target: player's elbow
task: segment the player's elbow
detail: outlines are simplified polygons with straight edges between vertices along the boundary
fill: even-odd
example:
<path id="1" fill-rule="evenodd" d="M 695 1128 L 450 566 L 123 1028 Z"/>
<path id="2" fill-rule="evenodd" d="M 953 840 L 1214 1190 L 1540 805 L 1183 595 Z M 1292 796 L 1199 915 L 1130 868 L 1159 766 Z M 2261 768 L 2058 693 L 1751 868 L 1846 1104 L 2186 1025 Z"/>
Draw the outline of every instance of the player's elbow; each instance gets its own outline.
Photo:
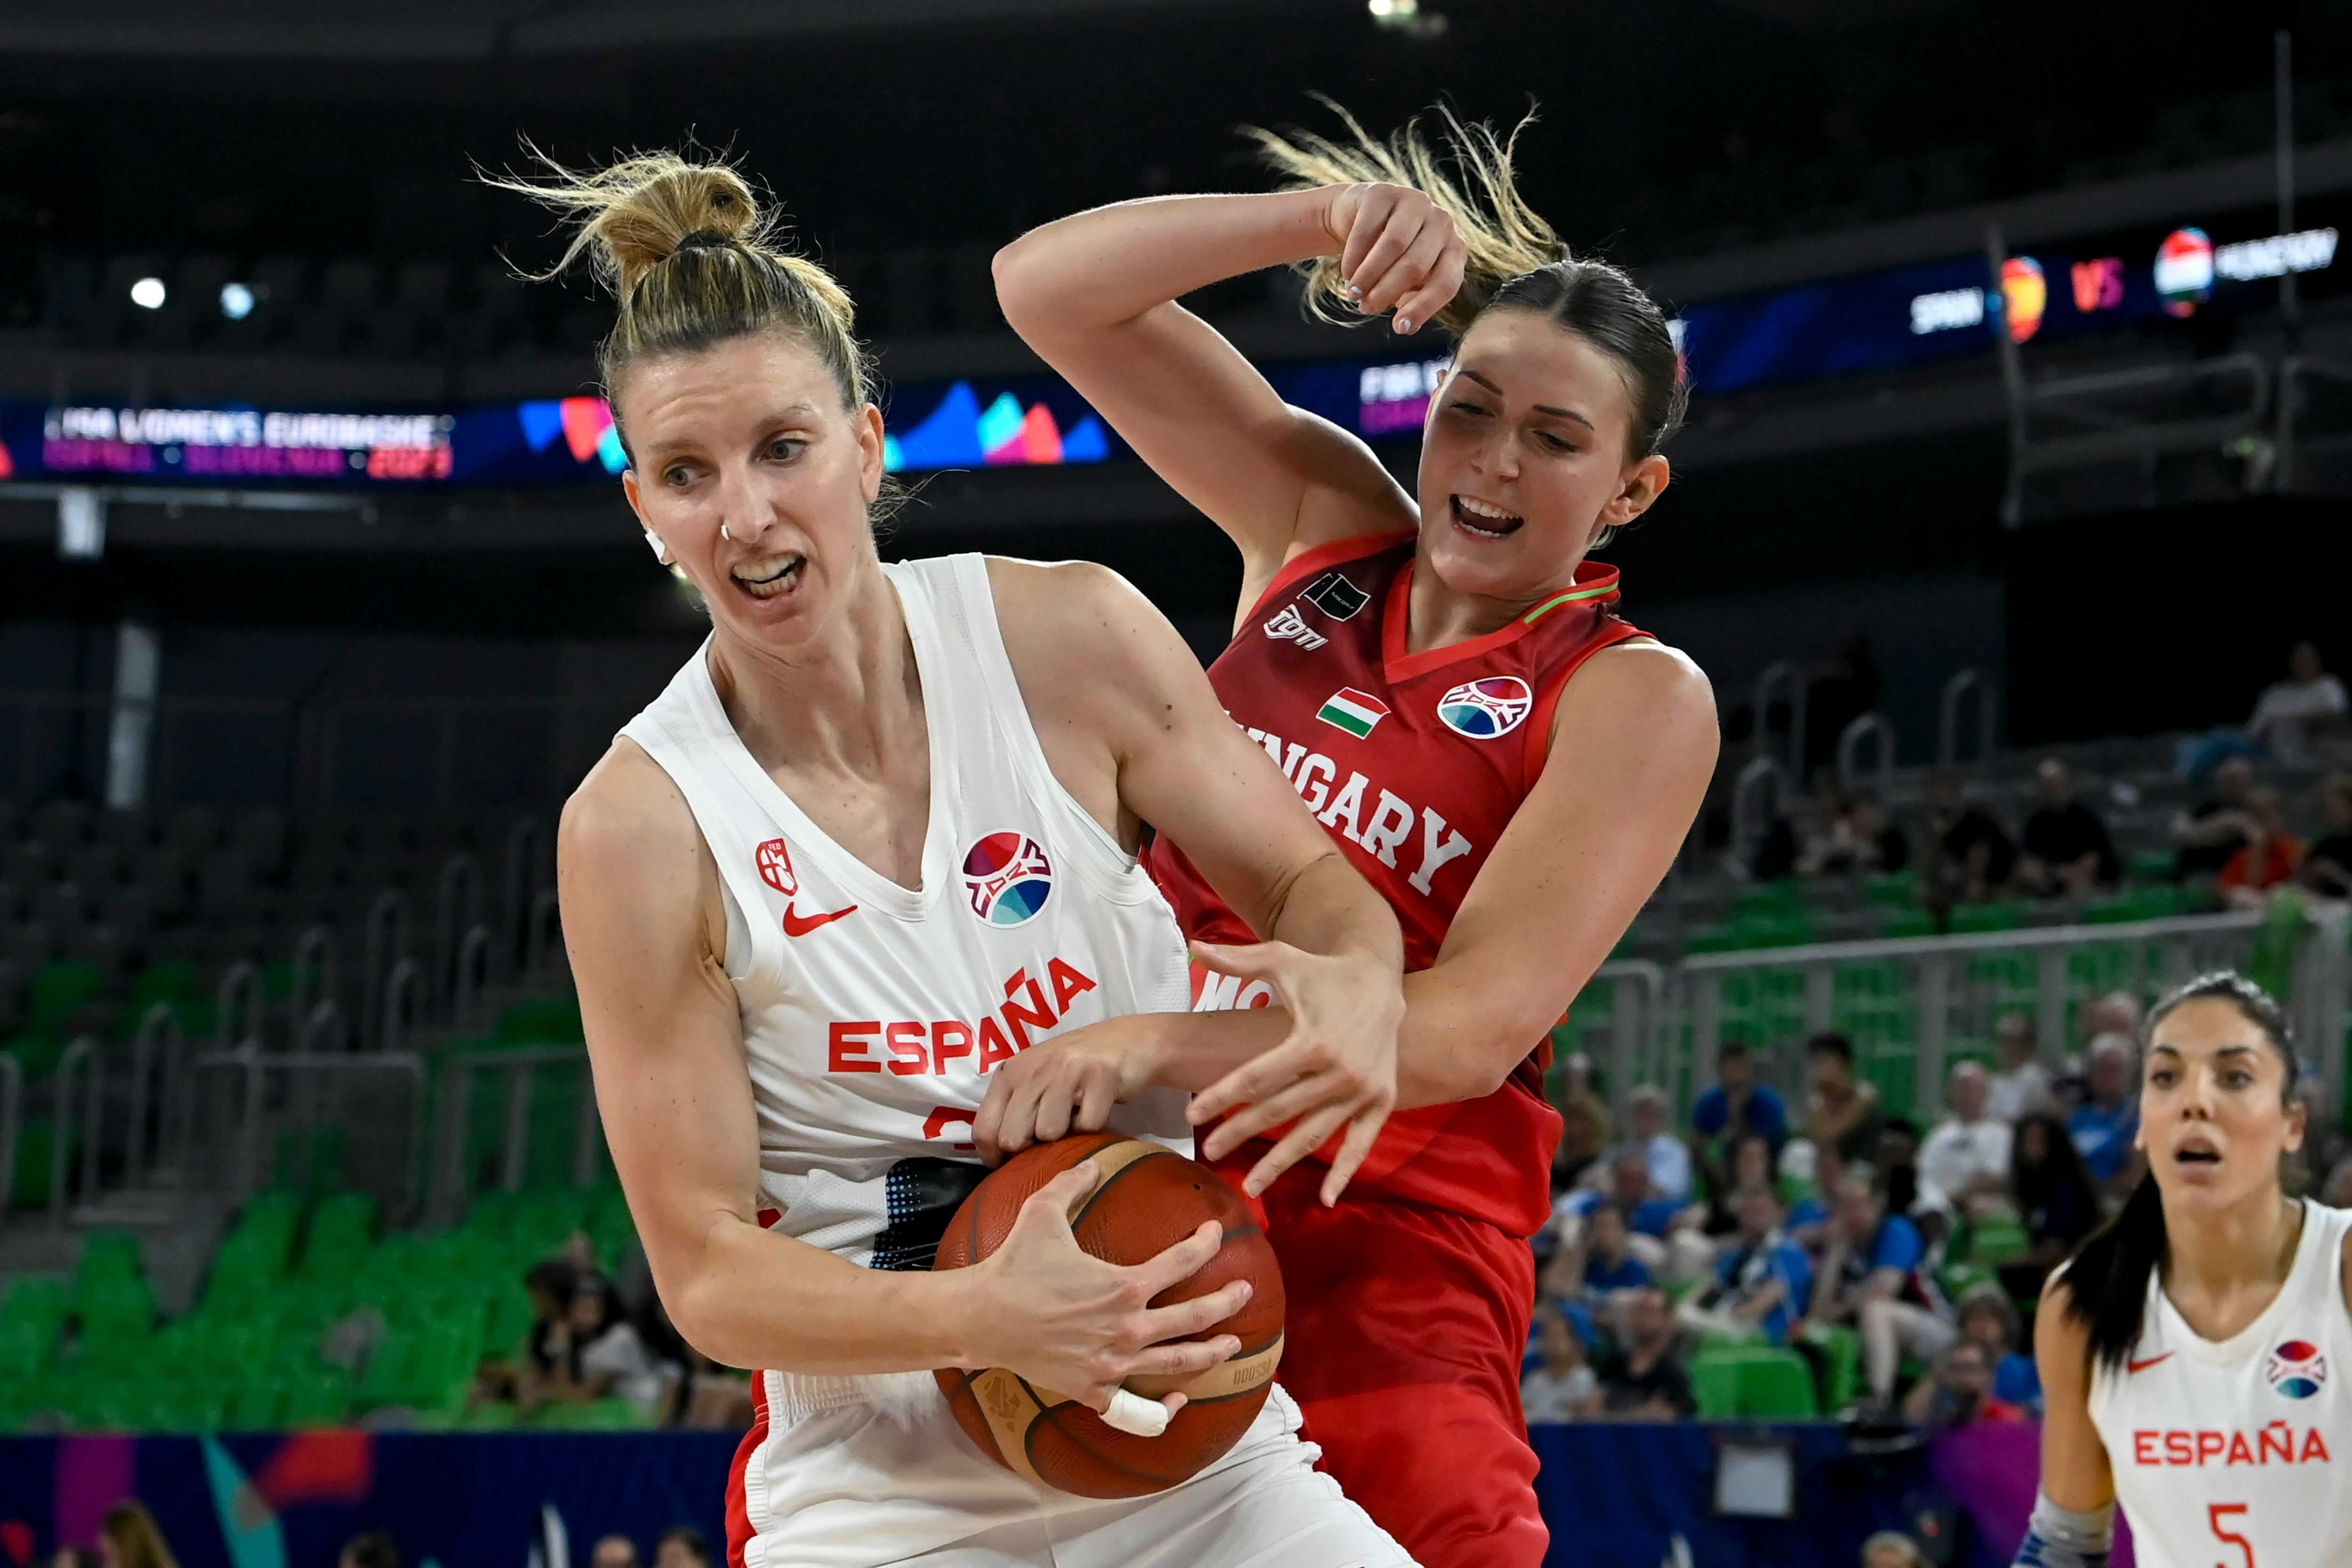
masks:
<path id="1" fill-rule="evenodd" d="M 1002 313 L 1010 326 L 1025 340 L 1052 319 L 1052 289 L 1048 280 L 1045 242 L 1040 241 L 1039 231 L 1032 231 L 1001 248 L 992 258 L 992 272 Z"/>

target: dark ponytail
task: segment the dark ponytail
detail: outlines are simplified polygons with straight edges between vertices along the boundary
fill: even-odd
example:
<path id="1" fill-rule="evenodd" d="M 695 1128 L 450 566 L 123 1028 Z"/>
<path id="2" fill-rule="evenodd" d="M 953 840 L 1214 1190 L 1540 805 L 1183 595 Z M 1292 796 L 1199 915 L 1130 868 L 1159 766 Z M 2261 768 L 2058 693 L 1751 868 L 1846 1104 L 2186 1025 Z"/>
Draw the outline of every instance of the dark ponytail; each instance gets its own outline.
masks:
<path id="1" fill-rule="evenodd" d="M 2092 1363 L 2113 1371 L 2122 1368 L 2141 1334 L 2149 1281 L 2167 1257 L 2168 1240 L 2162 1197 L 2152 1171 L 2144 1174 L 2118 1214 L 2084 1240 L 2065 1265 L 2069 1315 L 2087 1328 Z M 2163 997 L 2150 1012 L 2142 1037 L 2143 1051 L 2161 1020 L 2185 1003 L 2207 998 L 2227 1001 L 2268 1038 L 2284 1062 L 2282 1097 L 2291 1103 L 2299 1079 L 2299 1065 L 2290 1021 L 2284 1009 L 2260 987 L 2235 971 L 2222 970 L 2199 977 Z"/>

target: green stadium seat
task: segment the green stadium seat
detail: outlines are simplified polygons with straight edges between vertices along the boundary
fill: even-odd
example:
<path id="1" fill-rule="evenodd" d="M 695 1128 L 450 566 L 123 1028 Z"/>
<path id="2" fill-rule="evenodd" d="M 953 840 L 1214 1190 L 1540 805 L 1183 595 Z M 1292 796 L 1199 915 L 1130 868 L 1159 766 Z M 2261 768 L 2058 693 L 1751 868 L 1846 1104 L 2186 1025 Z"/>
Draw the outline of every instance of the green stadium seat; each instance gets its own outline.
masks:
<path id="1" fill-rule="evenodd" d="M 1820 1415 L 1810 1365 L 1800 1353 L 1760 1345 L 1744 1354 L 1738 1365 L 1738 1413 L 1742 1418 L 1764 1420 L 1812 1420 Z"/>
<path id="2" fill-rule="evenodd" d="M 36 972 L 28 989 L 24 1032 L 37 1038 L 61 1039 L 75 1013 L 103 997 L 104 976 L 96 965 L 81 962 L 50 962 Z"/>
<path id="3" fill-rule="evenodd" d="M 583 1041 L 584 1038 L 576 996 L 528 998 L 511 1005 L 499 1015 L 495 1030 L 497 1040 L 502 1044 L 565 1043 Z"/>
<path id="4" fill-rule="evenodd" d="M 1978 1218 L 1971 1227 L 1968 1257 L 1969 1262 L 1979 1267 L 1994 1269 L 2021 1260 L 2032 1249 L 2032 1239 L 2022 1225 L 2011 1218 Z"/>
<path id="5" fill-rule="evenodd" d="M 1705 1350 L 1692 1359 L 1689 1373 L 1697 1417 L 1703 1420 L 1732 1420 L 1739 1416 L 1741 1353 L 1738 1351 Z"/>
<path id="6" fill-rule="evenodd" d="M 2013 901 L 1996 901 L 1983 904 L 1957 905 L 1951 912 L 1949 928 L 1955 934 L 2003 932 L 2020 929 L 2023 923 L 2023 907 Z"/>
<path id="7" fill-rule="evenodd" d="M 1833 1325 L 1814 1330 L 1810 1343 L 1822 1353 L 1823 1363 L 1822 1408 L 1832 1413 L 1843 1411 L 1853 1405 L 1861 1387 L 1859 1336 L 1853 1329 Z"/>

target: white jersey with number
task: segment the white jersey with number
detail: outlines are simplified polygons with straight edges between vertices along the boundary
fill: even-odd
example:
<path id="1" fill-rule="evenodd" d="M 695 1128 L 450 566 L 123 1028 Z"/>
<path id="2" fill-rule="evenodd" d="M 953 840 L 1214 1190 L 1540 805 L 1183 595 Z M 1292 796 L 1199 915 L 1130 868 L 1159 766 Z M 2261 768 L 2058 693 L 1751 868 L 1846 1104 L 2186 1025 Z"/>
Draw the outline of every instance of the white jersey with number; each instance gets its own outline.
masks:
<path id="1" fill-rule="evenodd" d="M 919 889 L 897 884 L 833 842 L 753 758 L 733 728 L 709 676 L 708 643 L 623 733 L 661 765 L 686 797 L 720 873 L 729 924 L 725 968 L 737 994 L 759 1124 L 763 1197 L 782 1214 L 778 1228 L 862 1263 L 876 1262 L 876 1238 L 909 1207 L 909 1193 L 892 1190 L 892 1169 L 910 1158 L 972 1159 L 971 1124 L 993 1068 L 1039 1041 L 1111 1016 L 1188 1009 L 1187 948 L 1170 909 L 1144 872 L 1051 774 L 1002 640 L 984 559 L 967 554 L 883 567 L 899 599 L 921 683 L 932 782 Z M 1181 1092 L 1161 1089 L 1118 1108 L 1115 1127 L 1190 1145 Z"/>
<path id="2" fill-rule="evenodd" d="M 2352 1320 L 2341 1287 L 2341 1255 L 2352 1212 L 2305 1202 L 2303 1231 L 2291 1270 L 2277 1297 L 2252 1324 L 2225 1342 L 2211 1342 L 2195 1334 L 2152 1276 L 2140 1336 L 2121 1370 L 2095 1369 L 2089 1398 L 2090 1415 L 2109 1456 L 2119 1502 L 2129 1521 L 2137 1562 L 2147 1568 L 2338 1568 L 2352 1563 Z"/>

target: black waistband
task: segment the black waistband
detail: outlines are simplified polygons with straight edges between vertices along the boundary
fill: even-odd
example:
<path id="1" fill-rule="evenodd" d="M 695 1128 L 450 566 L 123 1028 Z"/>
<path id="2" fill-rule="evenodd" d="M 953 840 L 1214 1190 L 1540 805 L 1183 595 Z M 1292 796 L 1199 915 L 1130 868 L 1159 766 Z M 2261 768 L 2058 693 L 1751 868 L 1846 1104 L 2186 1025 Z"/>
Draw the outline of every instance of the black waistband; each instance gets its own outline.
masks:
<path id="1" fill-rule="evenodd" d="M 931 1268 L 942 1236 L 959 1206 L 989 1173 L 982 1165 L 930 1157 L 913 1157 L 896 1162 L 887 1174 L 885 1194 L 888 1224 L 877 1235 L 870 1266 L 877 1270 L 926 1270 Z"/>

